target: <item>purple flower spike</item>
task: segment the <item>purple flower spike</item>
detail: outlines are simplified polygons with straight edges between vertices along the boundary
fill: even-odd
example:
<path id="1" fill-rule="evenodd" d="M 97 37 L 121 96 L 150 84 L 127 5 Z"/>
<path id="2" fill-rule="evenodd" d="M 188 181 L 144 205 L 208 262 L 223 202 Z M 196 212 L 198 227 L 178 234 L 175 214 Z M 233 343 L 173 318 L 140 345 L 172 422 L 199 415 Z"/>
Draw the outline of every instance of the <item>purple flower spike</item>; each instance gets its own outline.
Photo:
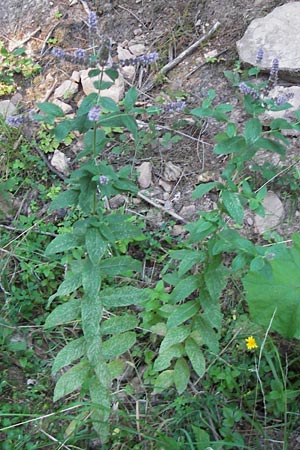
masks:
<path id="1" fill-rule="evenodd" d="M 93 11 L 91 11 L 88 18 L 88 27 L 91 32 L 94 31 L 94 32 L 97 31 L 97 16 L 95 12 Z"/>
<path id="2" fill-rule="evenodd" d="M 157 52 L 153 52 L 151 53 L 150 53 L 142 55 L 136 57 L 136 61 L 142 64 L 148 65 L 146 64 L 151 64 L 159 59 L 159 55 Z"/>
<path id="3" fill-rule="evenodd" d="M 259 48 L 257 52 L 256 58 L 256 62 L 257 64 L 261 64 L 263 60 L 264 55 L 264 51 L 263 48 Z"/>
<path id="4" fill-rule="evenodd" d="M 20 127 L 26 120 L 26 117 L 22 114 L 18 114 L 20 115 L 9 116 L 5 119 L 7 120 L 5 121 L 8 126 L 16 128 Z"/>
<path id="5" fill-rule="evenodd" d="M 95 122 L 99 119 L 101 111 L 101 107 L 99 106 L 93 106 L 89 112 L 88 115 L 89 120 L 93 122 L 94 120 Z"/>
<path id="6" fill-rule="evenodd" d="M 168 105 L 167 106 L 166 110 L 171 113 L 174 112 L 179 112 L 183 110 L 186 106 L 186 102 L 184 101 L 174 101 L 176 102 L 172 102 Z"/>
<path id="7" fill-rule="evenodd" d="M 74 54 L 74 58 L 78 60 L 84 60 L 86 58 L 86 54 L 85 50 L 81 49 L 76 49 L 78 50 L 75 50 Z"/>
<path id="8" fill-rule="evenodd" d="M 259 99 L 260 96 L 259 96 L 258 92 L 254 91 L 256 90 L 252 88 L 245 83 L 243 83 L 243 82 L 239 84 L 239 89 L 241 93 L 245 95 L 249 95 L 253 98 L 255 99 Z"/>
<path id="9" fill-rule="evenodd" d="M 59 59 L 65 59 L 66 55 L 66 52 L 59 47 L 56 47 L 51 50 L 51 54 L 55 57 Z"/>

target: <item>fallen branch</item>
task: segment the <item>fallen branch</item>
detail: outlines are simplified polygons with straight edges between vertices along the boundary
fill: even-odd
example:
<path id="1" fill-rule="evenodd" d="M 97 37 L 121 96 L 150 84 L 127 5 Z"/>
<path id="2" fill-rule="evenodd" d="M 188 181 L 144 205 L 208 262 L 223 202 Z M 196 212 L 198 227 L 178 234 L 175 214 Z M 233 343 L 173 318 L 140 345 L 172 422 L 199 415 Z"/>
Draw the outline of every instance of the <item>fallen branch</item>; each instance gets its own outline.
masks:
<path id="1" fill-rule="evenodd" d="M 162 206 L 155 202 L 145 195 L 138 191 L 137 196 L 147 203 L 156 208 L 171 216 L 178 221 L 183 223 L 186 224 L 189 222 L 173 211 L 170 210 Z"/>
<path id="2" fill-rule="evenodd" d="M 173 60 L 164 66 L 158 73 L 159 74 L 166 74 L 180 63 L 188 56 L 194 52 L 198 47 L 199 45 L 205 41 L 217 31 L 221 24 L 217 21 L 214 25 L 208 32 L 195 42 L 189 47 L 181 53 Z"/>
<path id="3" fill-rule="evenodd" d="M 22 41 L 18 42 L 11 47 L 10 50 L 11 51 L 17 50 L 16 49 L 21 47 L 22 45 L 26 43 L 39 32 L 41 31 L 41 27 L 38 27 L 36 30 L 31 33 L 25 38 Z"/>

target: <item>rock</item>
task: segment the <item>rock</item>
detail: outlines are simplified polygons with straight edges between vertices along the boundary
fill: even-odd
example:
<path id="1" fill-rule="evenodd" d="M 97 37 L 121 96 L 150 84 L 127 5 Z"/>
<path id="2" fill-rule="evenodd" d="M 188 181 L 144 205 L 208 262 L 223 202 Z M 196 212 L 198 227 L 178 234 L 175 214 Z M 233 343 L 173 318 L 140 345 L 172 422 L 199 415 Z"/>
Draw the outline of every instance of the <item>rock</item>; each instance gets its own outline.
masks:
<path id="1" fill-rule="evenodd" d="M 177 166 L 170 161 L 168 161 L 165 166 L 164 174 L 164 178 L 168 181 L 175 181 L 179 179 L 182 172 L 181 168 L 178 166 Z"/>
<path id="2" fill-rule="evenodd" d="M 66 80 L 55 90 L 54 94 L 54 98 L 61 98 L 68 99 L 73 97 L 78 91 L 78 83 L 75 82 L 70 80 Z"/>
<path id="3" fill-rule="evenodd" d="M 112 99 L 117 103 L 123 98 L 125 90 L 124 81 L 123 76 L 119 73 L 118 77 L 110 88 L 101 90 L 101 96 L 108 97 Z M 87 75 L 91 69 L 86 70 L 80 70 L 80 76 L 82 85 L 85 95 L 88 95 L 94 92 L 98 93 L 98 89 L 95 88 L 93 83 L 100 80 L 98 76 L 91 78 Z M 103 77 L 103 81 L 112 81 L 104 72 Z"/>
<path id="4" fill-rule="evenodd" d="M 172 235 L 175 236 L 179 236 L 188 232 L 186 230 L 182 225 L 174 225 L 172 229 Z"/>
<path id="5" fill-rule="evenodd" d="M 278 98 L 280 95 L 285 97 L 289 94 L 293 94 L 293 97 L 286 101 L 292 106 L 288 109 L 280 111 L 267 111 L 259 117 L 262 122 L 268 126 L 273 119 L 281 118 L 293 121 L 295 120 L 294 112 L 300 110 L 300 86 L 295 86 L 285 87 L 277 85 L 270 91 L 269 96 L 271 98 Z M 299 132 L 295 130 L 290 130 L 286 129 L 288 130 L 283 130 L 284 135 L 289 136 L 294 135 L 298 135 Z"/>
<path id="6" fill-rule="evenodd" d="M 72 81 L 78 83 L 80 82 L 80 75 L 79 71 L 73 71 L 73 72 L 70 79 Z"/>
<path id="7" fill-rule="evenodd" d="M 256 229 L 257 229 L 258 233 L 262 234 L 266 231 L 275 228 L 280 222 L 284 215 L 284 208 L 282 203 L 278 196 L 273 192 L 269 191 L 264 199 L 262 203 L 265 209 L 265 216 L 263 217 L 256 215 L 254 219 Z"/>
<path id="8" fill-rule="evenodd" d="M 141 188 L 144 189 L 148 188 L 151 185 L 152 181 L 152 167 L 150 162 L 144 162 L 137 168 L 137 172 L 139 173 L 138 179 L 138 183 Z"/>
<path id="9" fill-rule="evenodd" d="M 300 46 L 297 37 L 299 33 L 300 25 L 300 2 L 291 2 L 276 8 L 269 14 L 264 17 L 253 20 L 250 24 L 241 40 L 237 41 L 237 50 L 241 61 L 256 66 L 256 58 L 257 52 L 260 47 L 264 50 L 264 58 L 259 66 L 264 70 L 269 70 L 274 58 L 279 58 L 279 76 L 290 81 L 300 81 Z"/>
<path id="10" fill-rule="evenodd" d="M 17 109 L 16 107 L 11 100 L 1 100 L 0 103 L 0 115 L 4 116 L 5 118 L 12 115 L 15 115 L 17 111 Z"/>
<path id="11" fill-rule="evenodd" d="M 129 49 L 131 53 L 135 56 L 137 56 L 141 55 L 145 53 L 146 49 L 144 45 L 145 44 L 131 44 L 131 46 L 129 42 Z"/>
<path id="12" fill-rule="evenodd" d="M 109 205 L 111 209 L 115 209 L 119 208 L 119 207 L 124 205 L 126 201 L 126 197 L 123 195 L 119 194 L 113 197 L 109 200 Z"/>
<path id="13" fill-rule="evenodd" d="M 169 183 L 165 181 L 160 179 L 158 185 L 159 183 L 159 187 L 160 185 L 166 193 L 170 193 L 172 190 L 172 185 Z"/>
<path id="14" fill-rule="evenodd" d="M 70 174 L 69 173 L 69 169 L 68 160 L 65 154 L 58 150 L 55 150 L 53 156 L 51 160 L 51 165 L 57 169 L 60 172 L 66 175 Z"/>
<path id="15" fill-rule="evenodd" d="M 179 214 L 186 219 L 190 219 L 195 213 L 196 212 L 196 208 L 195 205 L 191 204 L 192 205 L 183 206 L 180 211 Z"/>
<path id="16" fill-rule="evenodd" d="M 122 67 L 121 66 L 120 71 L 125 78 L 131 81 L 133 81 L 135 77 L 136 72 L 136 68 L 131 65 L 129 66 Z M 117 50 L 118 57 L 119 61 L 129 59 L 133 57 L 133 54 L 128 50 L 124 48 L 119 44 Z"/>
<path id="17" fill-rule="evenodd" d="M 62 109 L 65 114 L 72 112 L 72 107 L 68 104 L 64 102 L 63 102 L 56 98 L 56 99 L 53 100 L 53 104 L 57 105 L 58 106 Z"/>

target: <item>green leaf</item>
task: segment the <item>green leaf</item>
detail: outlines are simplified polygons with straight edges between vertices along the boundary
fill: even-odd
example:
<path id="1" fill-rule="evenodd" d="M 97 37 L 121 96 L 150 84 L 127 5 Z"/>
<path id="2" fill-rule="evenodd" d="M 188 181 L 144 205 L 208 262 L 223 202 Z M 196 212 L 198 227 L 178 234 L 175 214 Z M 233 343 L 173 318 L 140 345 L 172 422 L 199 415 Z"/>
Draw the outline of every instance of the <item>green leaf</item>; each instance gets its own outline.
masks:
<path id="1" fill-rule="evenodd" d="M 85 237 L 85 241 L 88 254 L 88 255 L 90 259 L 93 264 L 98 264 L 100 260 L 104 255 L 107 249 L 108 245 L 108 244 L 103 238 L 99 231 L 95 228 L 93 227 L 87 229 Z"/>
<path id="2" fill-rule="evenodd" d="M 50 116 L 57 117 L 61 117 L 65 115 L 65 114 L 62 109 L 58 106 L 52 103 L 48 102 L 43 102 L 45 103 L 36 103 L 37 107 L 43 112 L 49 115 Z"/>
<path id="3" fill-rule="evenodd" d="M 113 359 L 125 353 L 135 344 L 136 340 L 136 333 L 131 331 L 127 331 L 129 332 L 122 333 L 112 337 L 103 342 L 103 346 L 102 350 L 104 359 L 107 360 Z"/>
<path id="4" fill-rule="evenodd" d="M 195 300 L 191 300 L 186 303 L 181 305 L 177 305 L 174 310 L 170 315 L 168 319 L 167 324 L 168 328 L 172 328 L 177 326 L 181 324 L 192 317 L 199 311 L 199 307 L 200 307 L 197 301 Z"/>
<path id="5" fill-rule="evenodd" d="M 100 339 L 100 319 L 101 321 L 103 311 L 101 303 L 97 297 L 90 297 L 84 296 L 81 300 L 81 309 L 82 327 L 85 338 L 89 347 L 91 346 L 95 346 L 95 349 L 92 351 L 96 354 L 97 352 L 101 353 L 100 348 L 101 344 Z"/>
<path id="6" fill-rule="evenodd" d="M 266 329 L 270 325 L 273 314 L 275 315 L 271 325 L 271 329 L 276 331 L 286 338 L 293 338 L 300 339 L 300 287 L 299 283 L 300 263 L 300 248 L 295 242 L 292 248 L 287 248 L 282 245 L 272 247 L 272 258 L 268 262 L 272 270 L 271 276 L 268 272 L 262 271 L 251 271 L 244 277 L 243 282 L 246 293 L 246 300 L 249 306 L 251 319 L 255 322 L 261 325 Z"/>
<path id="7" fill-rule="evenodd" d="M 101 284 L 101 272 L 99 266 L 97 265 L 92 264 L 90 260 L 87 260 L 85 263 L 84 269 L 82 273 L 82 284 L 84 292 L 86 296 L 91 298 L 98 297 L 99 292 Z"/>
<path id="8" fill-rule="evenodd" d="M 262 130 L 262 126 L 258 118 L 254 118 L 247 120 L 245 127 L 244 134 L 247 146 L 248 145 L 252 145 L 256 142 L 257 142 L 260 137 Z"/>
<path id="9" fill-rule="evenodd" d="M 172 359 L 174 358 L 178 358 L 182 356 L 184 349 L 182 344 L 176 344 L 168 348 L 164 351 L 160 353 L 159 354 L 154 363 L 153 369 L 156 371 L 161 371 L 167 369 L 171 364 Z"/>
<path id="10" fill-rule="evenodd" d="M 257 143 L 261 148 L 264 148 L 273 152 L 277 153 L 282 156 L 285 156 L 286 152 L 286 150 L 285 146 L 276 141 L 270 139 L 264 138 L 260 138 Z"/>
<path id="11" fill-rule="evenodd" d="M 227 190 L 223 190 L 222 192 L 222 196 L 223 204 L 226 209 L 229 216 L 233 219 L 240 225 L 243 223 L 244 211 L 244 209 L 240 201 L 239 194 L 231 192 Z"/>
<path id="12" fill-rule="evenodd" d="M 49 208 L 49 212 L 52 212 L 56 210 L 61 209 L 75 205 L 78 202 L 79 192 L 71 189 L 66 191 L 65 191 L 58 194 L 52 201 Z"/>
<path id="13" fill-rule="evenodd" d="M 209 434 L 204 430 L 193 425 L 192 424 L 192 429 L 194 434 L 197 447 L 197 450 L 208 450 L 208 447 L 209 449 L 211 443 Z"/>
<path id="14" fill-rule="evenodd" d="M 176 344 L 183 342 L 189 335 L 191 331 L 191 330 L 190 326 L 184 325 L 178 327 L 169 329 L 161 344 L 159 352 L 161 353 L 168 349 L 170 347 Z"/>
<path id="15" fill-rule="evenodd" d="M 211 352 L 215 353 L 219 353 L 219 341 L 218 336 L 212 325 L 205 315 L 206 314 L 198 314 L 193 321 L 193 330 L 200 334 L 201 343 L 207 346 Z"/>
<path id="16" fill-rule="evenodd" d="M 118 106 L 114 100 L 108 97 L 100 97 L 99 102 L 102 108 L 108 111 L 109 112 L 118 112 L 120 111 Z"/>
<path id="17" fill-rule="evenodd" d="M 99 266 L 101 270 L 102 275 L 114 276 L 121 275 L 125 276 L 133 272 L 140 272 L 142 267 L 140 261 L 134 259 L 129 256 L 116 256 L 100 261 Z"/>
<path id="18" fill-rule="evenodd" d="M 185 278 L 181 279 L 175 287 L 171 294 L 171 297 L 172 303 L 177 303 L 185 299 L 196 290 L 199 288 L 199 276 L 197 275 L 192 275 Z"/>
<path id="19" fill-rule="evenodd" d="M 178 393 L 180 395 L 186 390 L 190 377 L 190 370 L 185 358 L 181 358 L 176 361 L 174 368 L 174 374 L 173 374 L 175 386 Z"/>
<path id="20" fill-rule="evenodd" d="M 107 442 L 109 435 L 109 420 L 111 407 L 109 387 L 105 385 L 97 378 L 93 377 L 90 381 L 89 386 L 89 391 L 91 399 L 92 404 L 91 409 L 91 418 L 93 426 L 99 437 L 103 443 Z M 105 363 L 107 373 L 109 373 L 107 366 Z"/>
<path id="21" fill-rule="evenodd" d="M 188 357 L 195 371 L 200 378 L 204 375 L 206 366 L 205 359 L 203 354 L 201 350 L 194 340 L 192 338 L 188 338 L 185 342 L 185 349 Z"/>
<path id="22" fill-rule="evenodd" d="M 225 155 L 232 153 L 242 153 L 247 147 L 244 137 L 240 136 L 233 136 L 235 137 L 228 138 L 216 144 L 214 148 L 214 153 L 218 154 Z"/>
<path id="23" fill-rule="evenodd" d="M 56 307 L 49 315 L 46 319 L 44 326 L 45 329 L 51 328 L 59 325 L 71 322 L 78 319 L 80 315 L 81 307 L 81 301 L 78 299 L 74 299 Z"/>
<path id="24" fill-rule="evenodd" d="M 125 111 L 129 113 L 134 106 L 136 102 L 138 97 L 138 93 L 135 87 L 133 85 L 127 92 L 125 96 L 124 101 Z"/>
<path id="25" fill-rule="evenodd" d="M 94 87 L 98 90 L 102 90 L 109 89 L 115 83 L 108 81 L 101 80 L 97 80 L 93 82 Z"/>
<path id="26" fill-rule="evenodd" d="M 141 289 L 129 286 L 126 286 L 118 288 L 109 288 L 102 290 L 100 296 L 104 306 L 106 308 L 109 310 L 113 307 L 122 307 L 132 305 L 143 305 L 150 297 L 149 291 L 145 289 Z"/>
<path id="27" fill-rule="evenodd" d="M 207 182 L 209 183 L 204 183 L 197 186 L 195 190 L 193 191 L 192 198 L 200 198 L 202 197 L 213 189 L 218 186 L 220 186 L 220 183 L 216 182 Z"/>
<path id="28" fill-rule="evenodd" d="M 154 394 L 160 393 L 166 389 L 167 389 L 173 384 L 174 380 L 173 378 L 174 374 L 174 370 L 165 370 L 165 371 L 159 374 L 155 381 L 154 388 Z"/>
<path id="29" fill-rule="evenodd" d="M 56 372 L 64 367 L 69 365 L 76 360 L 80 358 L 84 355 L 86 349 L 86 345 L 85 338 L 81 337 L 82 338 L 75 339 L 68 343 L 63 349 L 59 351 L 54 360 L 52 368 L 52 374 L 56 373 Z"/>
<path id="30" fill-rule="evenodd" d="M 227 279 L 229 275 L 229 270 L 221 263 L 220 263 L 218 258 L 214 258 L 216 259 L 211 259 L 210 265 L 209 265 L 204 274 L 204 278 L 207 289 L 210 295 L 211 299 L 219 301 L 220 296 L 227 283 Z"/>
<path id="31" fill-rule="evenodd" d="M 62 142 L 69 134 L 72 129 L 73 129 L 73 125 L 71 121 L 69 120 L 64 120 L 56 126 L 54 130 L 54 134 L 58 142 Z"/>
<path id="32" fill-rule="evenodd" d="M 101 327 L 101 333 L 102 335 L 113 334 L 119 334 L 129 330 L 135 329 L 138 325 L 138 321 L 137 317 L 132 315 L 133 314 L 126 314 L 126 313 L 121 316 L 118 316 L 112 317 L 102 322 Z"/>
<path id="33" fill-rule="evenodd" d="M 205 253 L 201 251 L 189 250 L 176 250 L 170 252 L 170 255 L 172 259 L 176 259 L 181 260 L 178 270 L 178 276 L 181 277 L 193 267 L 194 265 L 199 264 L 205 260 Z"/>
<path id="34" fill-rule="evenodd" d="M 59 253 L 75 248 L 78 244 L 78 240 L 76 236 L 75 237 L 73 233 L 67 233 L 59 235 L 57 237 L 53 239 L 51 243 L 47 246 L 45 253 L 46 256 L 54 254 Z"/>
<path id="35" fill-rule="evenodd" d="M 70 369 L 60 377 L 55 387 L 54 394 L 54 402 L 67 395 L 81 388 L 82 384 L 88 379 L 90 372 L 90 364 L 86 361 L 81 361 Z"/>
<path id="36" fill-rule="evenodd" d="M 82 278 L 79 274 L 71 272 L 67 272 L 65 280 L 62 282 L 58 289 L 56 293 L 51 296 L 50 297 L 48 301 L 48 307 L 54 298 L 61 296 L 69 295 L 71 293 L 77 290 L 82 284 Z"/>

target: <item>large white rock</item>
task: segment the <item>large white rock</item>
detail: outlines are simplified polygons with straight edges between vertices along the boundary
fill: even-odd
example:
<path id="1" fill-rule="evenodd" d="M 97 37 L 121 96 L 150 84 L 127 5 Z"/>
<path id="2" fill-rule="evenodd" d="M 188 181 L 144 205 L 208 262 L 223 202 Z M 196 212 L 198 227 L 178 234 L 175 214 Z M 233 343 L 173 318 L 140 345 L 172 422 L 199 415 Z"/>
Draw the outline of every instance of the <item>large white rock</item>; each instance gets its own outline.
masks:
<path id="1" fill-rule="evenodd" d="M 108 97 L 112 99 L 117 103 L 123 98 L 125 90 L 124 77 L 119 73 L 118 77 L 110 88 L 101 90 L 101 96 Z M 91 69 L 88 69 L 80 71 L 81 82 L 84 93 L 88 95 L 94 92 L 98 93 L 98 89 L 94 88 L 94 82 L 100 80 L 99 76 L 91 78 L 87 75 Z M 103 77 L 103 81 L 112 81 L 104 72 Z"/>
<path id="2" fill-rule="evenodd" d="M 259 66 L 265 70 L 269 70 L 274 58 L 279 58 L 279 73 L 281 77 L 292 81 L 296 81 L 300 80 L 300 41 L 299 37 L 300 23 L 300 2 L 291 2 L 276 8 L 269 14 L 264 17 L 253 20 L 247 29 L 242 39 L 237 42 L 237 47 L 240 60 L 251 65 L 256 65 L 256 56 L 259 48 L 263 48 L 264 52 L 264 57 L 262 62 Z"/>

